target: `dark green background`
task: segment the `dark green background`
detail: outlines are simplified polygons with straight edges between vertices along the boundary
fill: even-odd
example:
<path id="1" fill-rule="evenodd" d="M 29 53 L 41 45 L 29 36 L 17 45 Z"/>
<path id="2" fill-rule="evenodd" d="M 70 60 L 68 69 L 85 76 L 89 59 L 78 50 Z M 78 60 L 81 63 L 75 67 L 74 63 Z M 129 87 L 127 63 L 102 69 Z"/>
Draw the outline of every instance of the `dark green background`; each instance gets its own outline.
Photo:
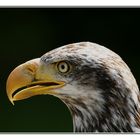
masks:
<path id="1" fill-rule="evenodd" d="M 0 132 L 19 132 L 23 131 L 30 132 L 36 131 L 37 132 L 71 132 L 73 127 L 72 124 L 72 120 L 69 112 L 66 106 L 58 99 L 54 97 L 48 95 L 44 96 L 39 96 L 33 97 L 29 99 L 16 102 L 14 107 L 10 102 L 7 97 L 5 89 L 6 80 L 9 74 L 15 67 L 24 62 L 31 59 L 39 57 L 48 51 L 60 46 L 74 42 L 87 41 L 95 42 L 105 46 L 111 49 L 120 55 L 130 67 L 139 85 L 140 85 L 140 66 L 139 61 L 140 55 L 139 51 L 140 43 L 140 9 L 105 9 L 93 8 L 77 9 L 67 8 L 63 9 L 61 8 L 57 9 L 53 8 L 35 9 L 2 9 L 1 7 L 0 12 L 0 88 Z"/>

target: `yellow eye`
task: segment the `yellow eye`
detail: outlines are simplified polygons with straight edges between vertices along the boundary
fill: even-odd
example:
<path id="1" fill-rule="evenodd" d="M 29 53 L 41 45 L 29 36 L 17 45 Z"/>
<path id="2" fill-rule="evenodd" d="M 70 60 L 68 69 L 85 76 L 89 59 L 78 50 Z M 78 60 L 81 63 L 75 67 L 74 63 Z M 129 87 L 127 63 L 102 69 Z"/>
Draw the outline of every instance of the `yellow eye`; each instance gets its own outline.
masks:
<path id="1" fill-rule="evenodd" d="M 67 73 L 70 69 L 70 65 L 66 62 L 62 61 L 64 62 L 59 62 L 57 65 L 57 67 L 59 71 L 59 72 L 63 73 Z"/>

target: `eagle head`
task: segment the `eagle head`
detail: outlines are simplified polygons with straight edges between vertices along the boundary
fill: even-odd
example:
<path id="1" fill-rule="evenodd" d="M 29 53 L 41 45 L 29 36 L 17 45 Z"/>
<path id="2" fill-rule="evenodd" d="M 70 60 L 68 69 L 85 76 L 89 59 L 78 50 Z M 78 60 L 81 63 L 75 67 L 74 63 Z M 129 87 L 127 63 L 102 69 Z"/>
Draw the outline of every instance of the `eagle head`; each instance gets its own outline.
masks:
<path id="1" fill-rule="evenodd" d="M 49 94 L 57 97 L 63 101 L 67 106 L 71 113 L 73 120 L 74 131 L 79 132 L 125 132 L 129 131 L 130 132 L 134 131 L 139 130 L 140 124 L 140 120 L 139 109 L 140 105 L 139 90 L 136 82 L 130 70 L 123 60 L 117 54 L 110 50 L 100 45 L 94 43 L 86 42 L 81 42 L 79 43 L 75 43 L 63 46 L 48 52 L 39 58 L 28 61 L 15 68 L 11 73 L 8 78 L 7 83 L 7 94 L 11 102 L 14 104 L 14 101 L 21 100 L 37 95 L 44 95 Z"/>

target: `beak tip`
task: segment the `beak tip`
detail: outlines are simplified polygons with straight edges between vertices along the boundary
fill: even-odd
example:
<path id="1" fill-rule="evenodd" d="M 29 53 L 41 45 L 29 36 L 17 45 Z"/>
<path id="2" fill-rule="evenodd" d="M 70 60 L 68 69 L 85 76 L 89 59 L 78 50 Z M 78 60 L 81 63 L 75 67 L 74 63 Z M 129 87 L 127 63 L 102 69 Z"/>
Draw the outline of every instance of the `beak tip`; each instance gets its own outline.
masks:
<path id="1" fill-rule="evenodd" d="M 13 106 L 15 105 L 13 101 L 11 102 Z"/>
<path id="2" fill-rule="evenodd" d="M 13 99 L 9 99 L 13 106 L 15 105 Z"/>

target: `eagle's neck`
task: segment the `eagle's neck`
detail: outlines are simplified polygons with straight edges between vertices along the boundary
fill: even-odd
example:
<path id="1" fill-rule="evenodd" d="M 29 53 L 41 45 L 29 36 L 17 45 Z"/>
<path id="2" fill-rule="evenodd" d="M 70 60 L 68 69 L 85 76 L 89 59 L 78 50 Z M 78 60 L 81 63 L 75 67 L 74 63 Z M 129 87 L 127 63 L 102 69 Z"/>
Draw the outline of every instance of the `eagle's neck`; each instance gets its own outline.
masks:
<path id="1" fill-rule="evenodd" d="M 83 102 L 82 98 L 78 99 L 71 98 L 70 101 L 65 99 L 64 103 L 65 102 L 70 110 L 73 118 L 73 124 L 75 133 L 76 132 L 133 132 L 137 125 L 135 119 L 136 117 L 138 117 L 133 115 L 137 114 L 137 109 L 133 101 L 129 101 L 129 105 L 127 99 L 125 103 L 119 101 L 117 105 L 117 100 L 115 101 L 116 103 L 107 99 L 109 101 L 105 102 L 102 106 L 99 105 L 102 105 L 98 102 L 95 104 L 94 100 L 92 103 L 88 104 L 85 103 L 87 102 Z"/>

